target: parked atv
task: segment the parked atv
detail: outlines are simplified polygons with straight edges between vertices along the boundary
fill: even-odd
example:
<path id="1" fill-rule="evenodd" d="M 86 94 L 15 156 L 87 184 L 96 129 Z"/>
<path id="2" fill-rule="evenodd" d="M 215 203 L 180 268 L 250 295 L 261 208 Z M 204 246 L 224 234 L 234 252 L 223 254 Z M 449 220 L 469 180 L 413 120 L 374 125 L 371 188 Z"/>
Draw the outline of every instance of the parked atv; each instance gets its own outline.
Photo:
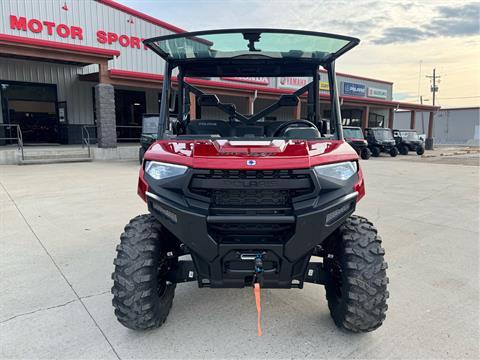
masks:
<path id="1" fill-rule="evenodd" d="M 368 146 L 371 151 L 373 157 L 379 157 L 382 152 L 390 154 L 391 157 L 395 157 L 398 155 L 398 151 L 395 145 L 395 141 L 392 135 L 392 130 L 388 128 L 375 127 L 377 128 L 365 128 L 365 136 L 368 143 Z"/>
<path id="2" fill-rule="evenodd" d="M 354 127 L 344 126 L 343 129 L 344 133 L 344 137 L 348 144 L 354 148 L 357 153 L 362 159 L 367 160 L 369 159 L 372 153 L 368 147 L 368 143 L 364 138 L 362 130 L 360 127 Z"/>
<path id="3" fill-rule="evenodd" d="M 177 284 L 193 281 L 201 288 L 253 288 L 260 321 L 260 288 L 285 289 L 302 289 L 305 283 L 324 284 L 331 316 L 338 327 L 354 332 L 365 332 L 377 329 L 385 319 L 388 280 L 381 239 L 371 221 L 353 213 L 365 193 L 365 185 L 357 154 L 344 140 L 335 73 L 335 59 L 358 44 L 358 38 L 306 31 L 259 29 L 235 29 L 173 34 L 146 40 L 145 44 L 165 60 L 162 94 L 171 92 L 172 73 L 175 69 L 178 98 L 178 126 L 170 126 L 167 96 L 162 96 L 157 141 L 146 151 L 139 175 L 137 193 L 147 204 L 149 213 L 135 217 L 126 226 L 117 249 L 113 279 L 113 304 L 118 321 L 130 329 L 149 329 L 161 326 L 169 314 Z M 311 82 L 290 94 L 281 94 L 276 102 L 254 114 L 242 115 L 230 104 L 222 103 L 216 95 L 199 87 L 206 82 L 194 78 L 229 76 L 252 76 L 300 76 L 313 78 Z M 320 126 L 319 67 L 326 68 L 330 84 L 332 134 L 325 136 Z M 304 94 L 307 101 L 307 118 L 265 122 L 266 117 L 282 107 L 291 114 Z M 194 119 L 204 106 L 215 107 L 224 117 Z M 195 297 L 195 291 L 190 288 L 190 296 Z M 196 106 L 199 111 L 188 112 Z"/>
<path id="4" fill-rule="evenodd" d="M 411 129 L 404 129 L 400 130 L 396 129 L 393 132 L 393 136 L 395 140 L 397 149 L 401 155 L 408 155 L 408 151 L 415 151 L 419 155 L 423 155 L 425 151 L 424 142 L 420 138 L 415 130 Z"/>

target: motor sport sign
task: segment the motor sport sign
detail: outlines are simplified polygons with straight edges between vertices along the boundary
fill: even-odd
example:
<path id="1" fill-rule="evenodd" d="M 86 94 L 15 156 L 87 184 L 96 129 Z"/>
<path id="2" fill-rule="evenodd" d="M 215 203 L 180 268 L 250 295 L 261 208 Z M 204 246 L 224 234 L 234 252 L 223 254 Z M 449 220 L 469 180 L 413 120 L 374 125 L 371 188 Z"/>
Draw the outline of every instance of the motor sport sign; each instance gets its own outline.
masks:
<path id="1" fill-rule="evenodd" d="M 84 29 L 79 26 L 69 25 L 52 21 L 35 19 L 35 18 L 28 19 L 21 16 L 9 15 L 10 29 L 30 33 L 37 34 L 42 33 L 51 36 L 57 36 L 66 39 L 71 39 L 83 41 L 84 37 Z M 121 47 L 127 47 L 137 49 L 149 49 L 142 44 L 143 38 L 104 30 L 99 28 L 96 32 L 96 41 L 100 44 L 108 44 L 110 45 L 118 43 Z"/>

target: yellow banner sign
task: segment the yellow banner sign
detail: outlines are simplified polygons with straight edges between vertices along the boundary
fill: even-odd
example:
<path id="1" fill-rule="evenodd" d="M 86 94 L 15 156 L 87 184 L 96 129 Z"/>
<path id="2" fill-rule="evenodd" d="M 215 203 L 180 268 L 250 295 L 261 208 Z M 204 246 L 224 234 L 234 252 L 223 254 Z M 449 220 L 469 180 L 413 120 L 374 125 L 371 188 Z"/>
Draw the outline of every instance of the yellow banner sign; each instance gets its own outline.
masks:
<path id="1" fill-rule="evenodd" d="M 320 81 L 319 84 L 319 86 L 320 90 L 327 91 L 329 91 L 329 83 L 324 81 Z"/>

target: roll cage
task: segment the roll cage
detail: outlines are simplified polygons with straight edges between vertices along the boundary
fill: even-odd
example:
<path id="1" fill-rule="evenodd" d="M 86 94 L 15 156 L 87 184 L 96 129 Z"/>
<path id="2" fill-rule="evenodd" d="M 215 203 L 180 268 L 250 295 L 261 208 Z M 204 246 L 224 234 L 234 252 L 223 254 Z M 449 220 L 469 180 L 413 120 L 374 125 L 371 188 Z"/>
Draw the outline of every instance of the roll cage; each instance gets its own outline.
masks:
<path id="1" fill-rule="evenodd" d="M 144 41 L 145 45 L 165 60 L 165 66 L 160 109 L 158 139 L 162 139 L 169 128 L 169 111 L 168 100 L 172 82 L 172 73 L 176 68 L 178 72 L 176 79 L 178 86 L 178 112 L 177 123 L 185 129 L 189 122 L 190 93 L 194 94 L 210 106 L 214 106 L 227 114 L 230 122 L 242 122 L 249 126 L 282 106 L 296 106 L 301 95 L 307 93 L 307 119 L 320 129 L 320 118 L 319 75 L 320 66 L 327 70 L 331 105 L 330 131 L 336 139 L 343 140 L 340 107 L 335 72 L 335 60 L 359 43 L 359 39 L 340 35 L 309 31 L 249 28 L 190 32 L 150 38 Z M 240 114 L 233 105 L 223 103 L 203 92 L 188 82 L 188 77 L 238 77 L 240 76 L 258 76 L 273 77 L 288 76 L 311 77 L 313 81 L 288 95 L 283 95 L 273 104 L 255 114 L 250 115 Z"/>

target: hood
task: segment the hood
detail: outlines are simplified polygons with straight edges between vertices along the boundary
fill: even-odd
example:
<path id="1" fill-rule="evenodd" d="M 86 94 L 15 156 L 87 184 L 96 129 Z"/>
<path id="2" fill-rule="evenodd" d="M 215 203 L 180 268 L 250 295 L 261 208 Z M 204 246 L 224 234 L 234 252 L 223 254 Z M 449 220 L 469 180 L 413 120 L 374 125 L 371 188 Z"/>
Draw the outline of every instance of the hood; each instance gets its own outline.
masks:
<path id="1" fill-rule="evenodd" d="M 394 139 L 392 140 L 381 140 L 382 145 L 383 144 L 387 144 L 386 145 L 390 144 L 394 145 L 396 142 Z"/>
<path id="2" fill-rule="evenodd" d="M 346 138 L 344 139 L 348 142 L 354 143 L 358 143 L 367 144 L 367 141 L 365 139 L 361 138 Z"/>
<path id="3" fill-rule="evenodd" d="M 221 140 L 164 140 L 155 142 L 145 154 L 145 160 L 152 160 L 183 165 L 194 168 L 207 169 L 290 169 L 309 168 L 317 165 L 358 159 L 358 155 L 345 141 L 333 140 L 314 140 L 310 141 L 298 140 L 284 140 L 278 139 L 261 141 Z"/>

